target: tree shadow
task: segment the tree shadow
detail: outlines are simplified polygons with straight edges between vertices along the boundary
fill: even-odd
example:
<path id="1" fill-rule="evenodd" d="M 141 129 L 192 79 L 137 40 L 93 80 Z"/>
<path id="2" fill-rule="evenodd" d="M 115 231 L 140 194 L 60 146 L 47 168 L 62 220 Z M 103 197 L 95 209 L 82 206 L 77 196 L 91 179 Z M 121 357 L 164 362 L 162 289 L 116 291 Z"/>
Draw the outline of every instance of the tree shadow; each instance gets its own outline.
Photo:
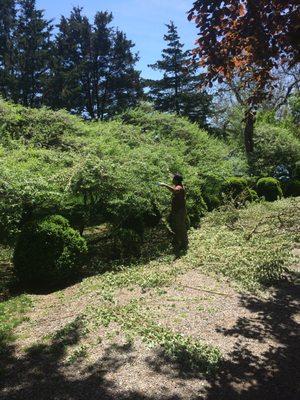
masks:
<path id="1" fill-rule="evenodd" d="M 105 375 L 115 372 L 126 364 L 133 362 L 136 356 L 130 344 L 120 345 L 112 345 L 106 349 L 104 355 L 95 363 L 82 369 L 73 368 L 72 373 L 66 373 L 64 358 L 66 354 L 68 347 L 77 344 L 84 333 L 84 325 L 79 317 L 70 324 L 57 332 L 49 344 L 35 345 L 29 348 L 23 356 L 16 356 L 16 349 L 13 345 L 7 346 L 1 354 L 0 375 L 0 399 L 11 400 L 84 400 L 88 399 L 95 400 L 155 400 L 155 397 L 148 396 L 138 391 L 130 391 L 123 389 Z M 162 396 L 163 400 L 177 400 L 177 396 Z"/>
<path id="2" fill-rule="evenodd" d="M 300 396 L 300 358 L 299 325 L 295 319 L 300 310 L 300 287 L 287 282 L 281 285 L 273 288 L 272 297 L 265 299 L 244 295 L 240 297 L 241 306 L 253 312 L 253 317 L 240 317 L 232 328 L 228 329 L 221 327 L 216 328 L 224 337 L 233 336 L 237 338 L 234 348 L 230 353 L 226 354 L 218 369 L 217 373 L 205 376 L 201 371 L 189 371 L 183 363 L 173 362 L 166 357 L 163 352 L 158 353 L 156 358 L 149 357 L 147 361 L 150 366 L 156 373 L 163 374 L 185 380 L 197 378 L 204 380 L 204 390 L 195 398 L 209 400 L 233 400 L 237 399 L 250 400 L 298 400 Z M 257 353 L 251 343 L 258 345 L 263 344 L 267 350 Z"/>
<path id="3" fill-rule="evenodd" d="M 239 338 L 234 349 L 228 356 L 219 375 L 215 379 L 210 381 L 211 388 L 208 392 L 207 399 L 250 399 L 295 400 L 300 398 L 299 386 L 300 378 L 300 370 L 299 359 L 300 355 L 299 336 L 299 325 L 295 318 L 300 309 L 300 287 L 286 282 L 273 288 L 273 295 L 265 300 L 254 297 L 242 296 L 240 300 L 242 305 L 247 309 L 255 313 L 255 318 L 240 317 L 233 328 L 225 329 L 220 327 L 219 331 L 225 336 L 235 336 Z M 258 342 L 269 343 L 268 350 L 257 356 L 251 346 L 245 347 L 245 339 L 253 339 Z"/>
<path id="4" fill-rule="evenodd" d="M 274 288 L 272 297 L 265 299 L 244 295 L 239 298 L 242 306 L 253 312 L 253 316 L 245 316 L 238 318 L 234 326 L 229 329 L 222 327 L 217 328 L 224 337 L 236 337 L 236 342 L 232 351 L 225 356 L 217 373 L 205 376 L 201 371 L 190 371 L 184 363 L 175 362 L 159 351 L 153 356 L 146 358 L 146 361 L 155 374 L 162 375 L 167 379 L 175 378 L 184 385 L 190 379 L 198 379 L 203 381 L 201 393 L 188 397 L 189 400 L 233 400 L 237 399 L 250 400 L 296 400 L 300 398 L 299 387 L 300 377 L 299 358 L 300 354 L 299 337 L 299 327 L 295 316 L 299 312 L 300 294 L 300 287 L 287 282 Z M 135 361 L 136 353 L 129 343 L 123 346 L 111 345 L 97 361 L 90 366 L 68 370 L 65 366 L 65 360 L 68 348 L 79 343 L 84 334 L 84 323 L 79 317 L 55 334 L 49 344 L 32 346 L 23 356 L 17 356 L 15 346 L 7 346 L 0 356 L 0 399 L 11 400 L 29 399 L 34 400 L 101 400 L 174 400 L 187 399 L 187 396 L 173 395 L 148 396 L 138 391 L 129 391 L 120 387 L 108 374 L 117 371 L 126 365 L 128 369 Z M 258 354 L 252 344 L 264 344 L 264 350 Z M 136 376 L 137 383 L 141 377 Z"/>

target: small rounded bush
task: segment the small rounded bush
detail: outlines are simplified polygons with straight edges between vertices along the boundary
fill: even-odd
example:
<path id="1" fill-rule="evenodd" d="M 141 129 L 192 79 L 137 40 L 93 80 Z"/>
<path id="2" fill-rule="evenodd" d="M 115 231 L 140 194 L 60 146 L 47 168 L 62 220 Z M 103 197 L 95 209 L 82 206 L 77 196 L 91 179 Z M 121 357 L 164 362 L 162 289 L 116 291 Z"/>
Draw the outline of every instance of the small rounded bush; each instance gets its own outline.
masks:
<path id="1" fill-rule="evenodd" d="M 284 195 L 288 197 L 295 197 L 300 196 L 300 179 L 291 179 L 285 184 L 284 189 Z"/>
<path id="2" fill-rule="evenodd" d="M 235 198 L 241 194 L 242 192 L 246 190 L 247 186 L 247 181 L 245 178 L 237 177 L 231 177 L 226 180 L 222 187 L 222 190 L 225 195 L 230 196 L 233 198 Z"/>
<path id="3" fill-rule="evenodd" d="M 264 197 L 266 201 L 274 201 L 282 197 L 283 194 L 280 186 L 280 182 L 276 179 L 271 177 L 265 177 L 267 178 L 262 178 L 258 180 L 257 185 L 257 192 L 260 197 Z"/>
<path id="4" fill-rule="evenodd" d="M 63 216 L 55 215 L 39 221 L 31 222 L 24 226 L 18 238 L 14 253 L 14 266 L 16 274 L 20 281 L 27 286 L 43 288 L 56 286 L 64 283 L 75 276 L 78 272 L 84 256 L 87 251 L 87 245 L 85 239 L 81 237 L 79 233 L 70 227 L 69 223 Z"/>

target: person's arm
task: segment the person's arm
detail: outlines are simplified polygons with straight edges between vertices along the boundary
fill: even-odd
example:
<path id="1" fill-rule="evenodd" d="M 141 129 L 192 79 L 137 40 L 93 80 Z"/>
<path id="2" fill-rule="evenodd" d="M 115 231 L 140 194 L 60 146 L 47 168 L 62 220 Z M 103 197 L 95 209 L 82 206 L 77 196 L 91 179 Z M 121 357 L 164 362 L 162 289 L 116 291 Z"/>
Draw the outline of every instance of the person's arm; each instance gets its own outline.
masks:
<path id="1" fill-rule="evenodd" d="M 167 189 L 173 193 L 176 192 L 176 188 L 173 186 L 160 182 L 159 181 L 159 186 L 167 188 Z"/>

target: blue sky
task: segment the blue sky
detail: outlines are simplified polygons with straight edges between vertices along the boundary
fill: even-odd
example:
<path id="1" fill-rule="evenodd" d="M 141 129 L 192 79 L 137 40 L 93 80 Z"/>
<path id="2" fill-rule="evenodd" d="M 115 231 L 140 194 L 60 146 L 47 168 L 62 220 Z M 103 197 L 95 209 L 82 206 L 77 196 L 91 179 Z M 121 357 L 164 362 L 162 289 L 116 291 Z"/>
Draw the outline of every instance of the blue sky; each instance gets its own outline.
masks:
<path id="1" fill-rule="evenodd" d="M 177 26 L 182 42 L 186 44 L 186 48 L 193 48 L 196 37 L 196 31 L 193 23 L 187 21 L 186 13 L 192 6 L 193 0 L 37 0 L 37 7 L 45 10 L 45 15 L 48 19 L 53 18 L 58 22 L 61 15 L 68 16 L 73 6 L 80 6 L 84 8 L 84 12 L 91 20 L 97 11 L 103 11 L 107 10 L 112 12 L 114 16 L 113 25 L 118 27 L 126 33 L 129 38 L 137 45 L 135 49 L 139 52 L 140 58 L 138 65 L 138 69 L 142 71 L 142 76 L 149 78 L 159 78 L 159 73 L 151 70 L 146 66 L 160 58 L 161 51 L 164 46 L 163 36 L 166 31 L 165 23 L 173 20 Z"/>

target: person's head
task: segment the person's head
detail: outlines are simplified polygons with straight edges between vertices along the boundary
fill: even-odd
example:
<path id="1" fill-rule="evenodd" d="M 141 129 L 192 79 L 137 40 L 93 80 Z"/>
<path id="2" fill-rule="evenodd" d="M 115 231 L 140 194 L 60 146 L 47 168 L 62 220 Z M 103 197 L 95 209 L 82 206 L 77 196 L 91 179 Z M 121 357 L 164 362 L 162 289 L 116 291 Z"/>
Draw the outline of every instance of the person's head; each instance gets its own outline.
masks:
<path id="1" fill-rule="evenodd" d="M 176 185 L 182 185 L 183 179 L 182 175 L 181 175 L 177 173 L 173 176 L 173 184 Z"/>

